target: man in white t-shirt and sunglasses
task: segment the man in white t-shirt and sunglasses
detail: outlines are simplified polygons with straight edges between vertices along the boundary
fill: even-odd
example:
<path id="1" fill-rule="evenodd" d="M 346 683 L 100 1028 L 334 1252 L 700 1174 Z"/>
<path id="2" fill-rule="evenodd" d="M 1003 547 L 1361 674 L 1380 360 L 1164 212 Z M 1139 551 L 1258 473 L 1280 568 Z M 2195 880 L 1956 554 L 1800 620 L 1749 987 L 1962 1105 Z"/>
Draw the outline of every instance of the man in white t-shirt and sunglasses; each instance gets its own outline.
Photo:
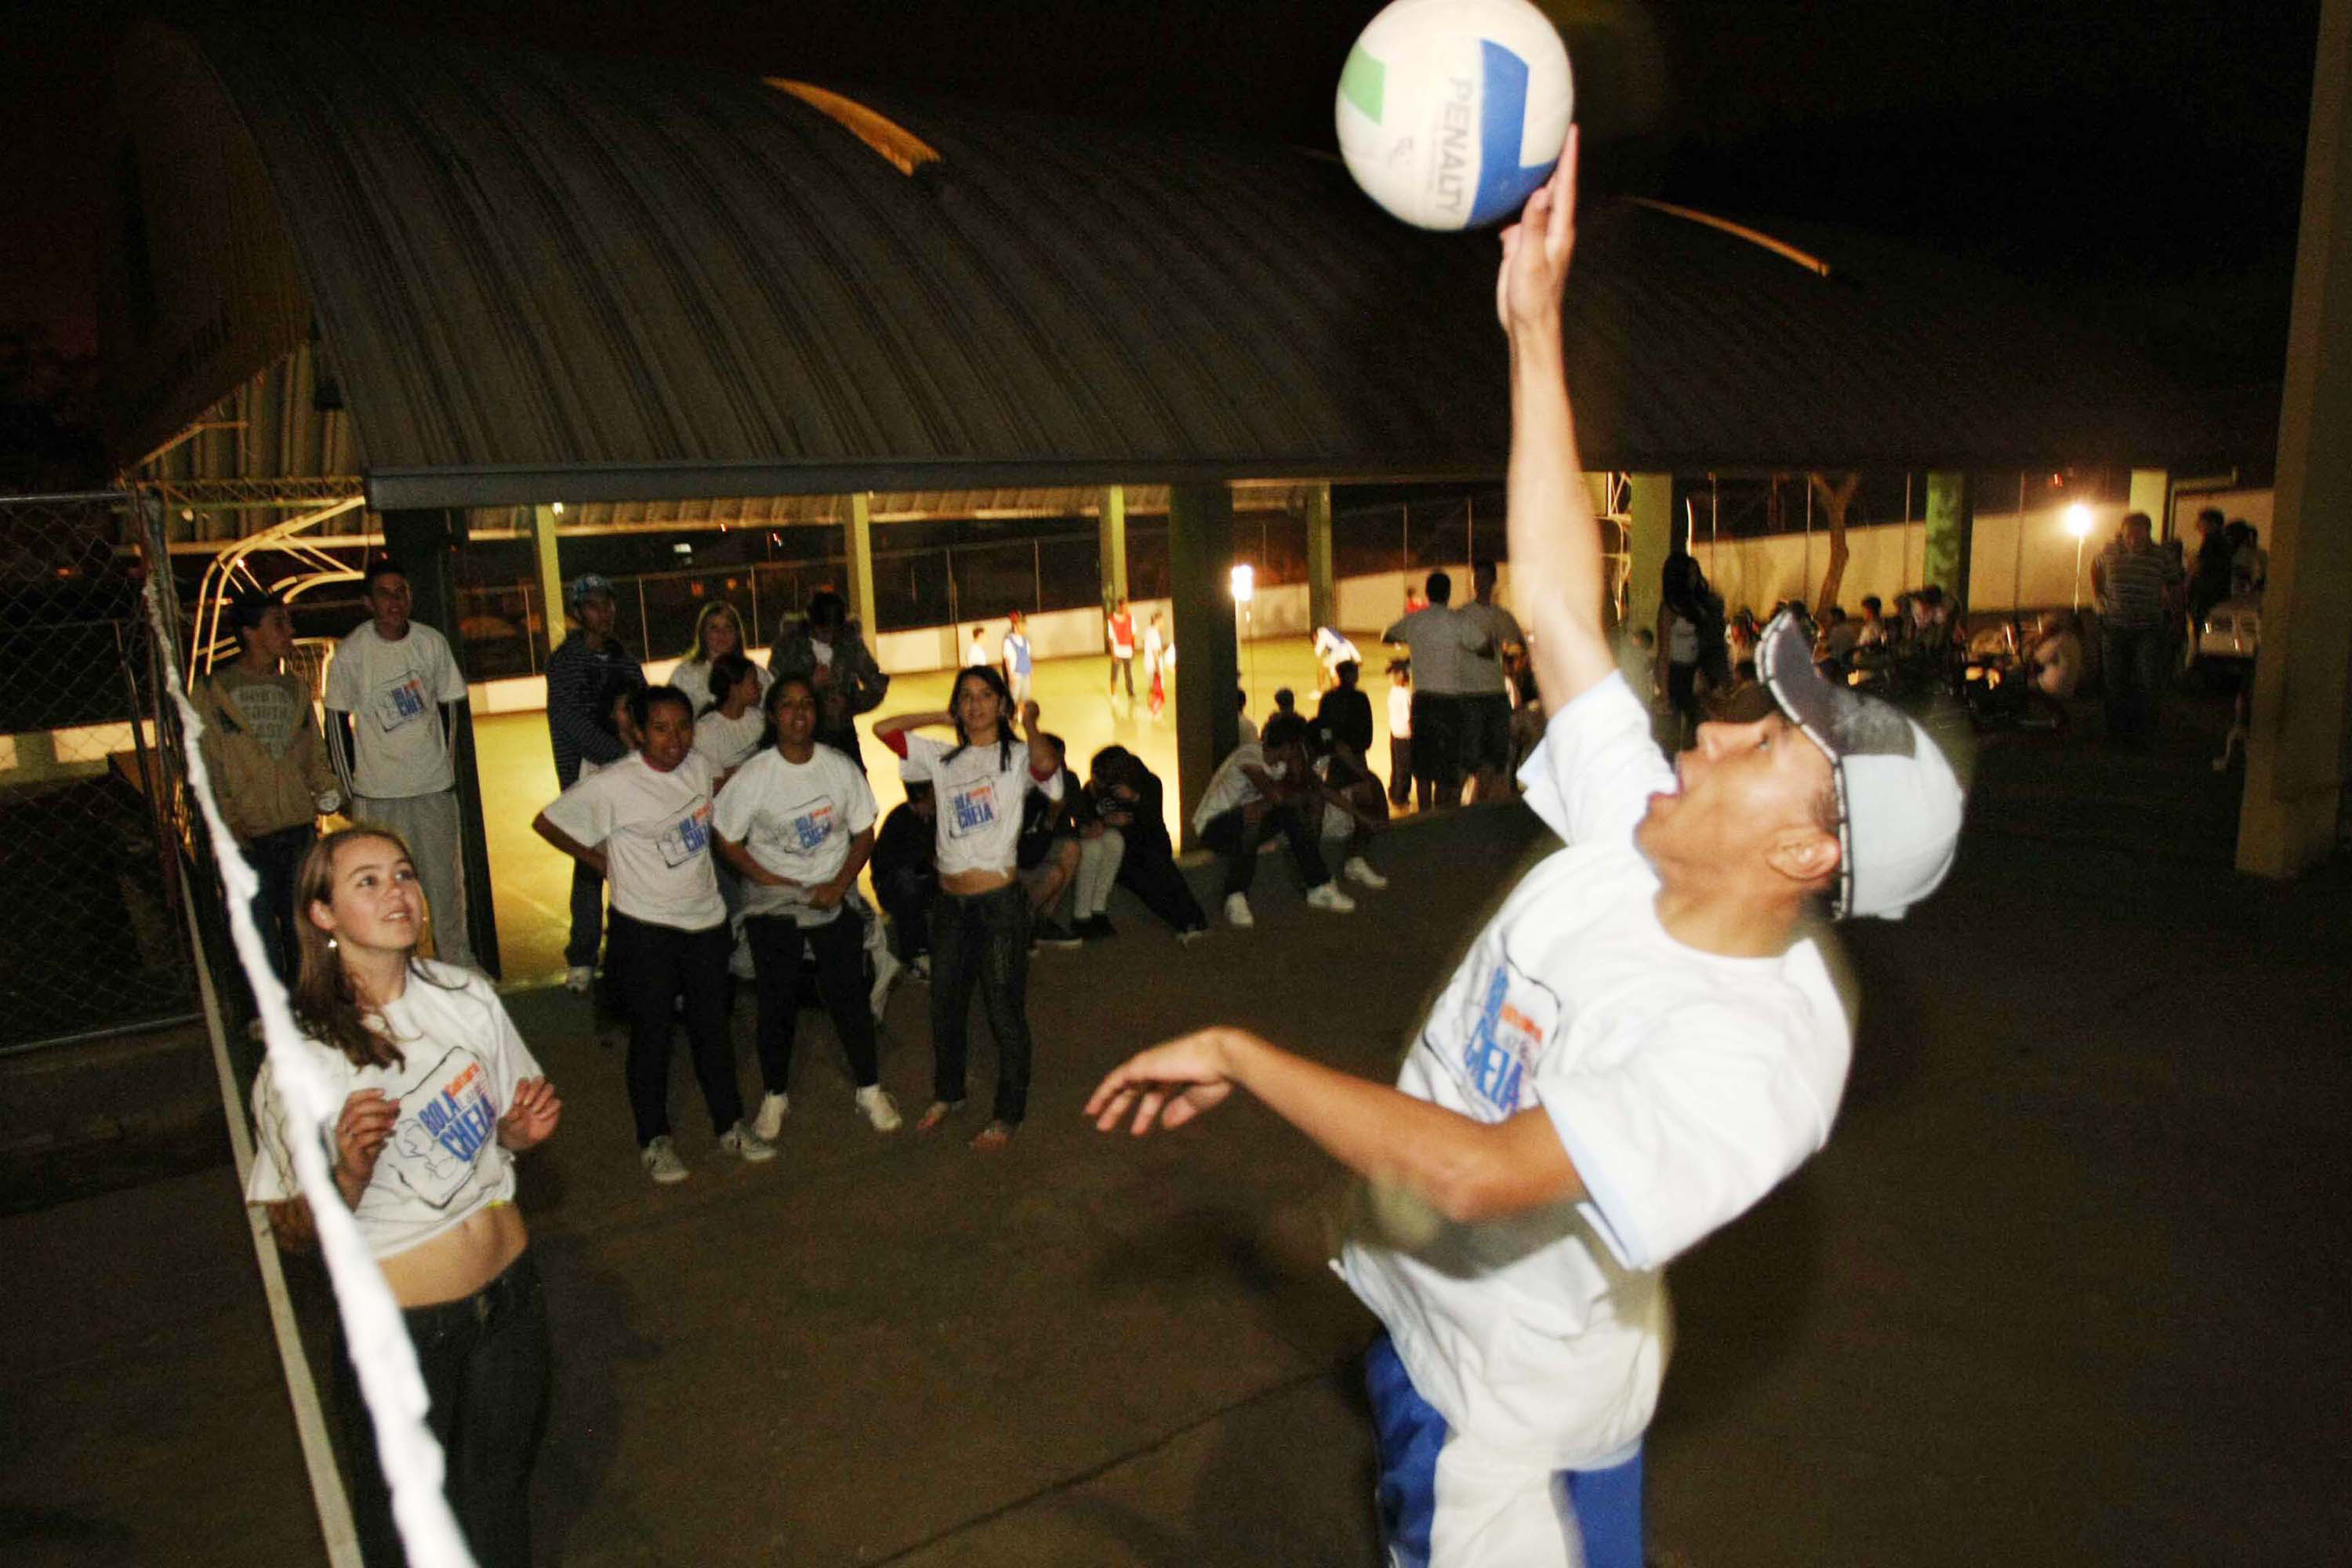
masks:
<path id="1" fill-rule="evenodd" d="M 1806 920 L 1818 900 L 1833 915 L 1899 915 L 1949 870 L 1961 815 L 1962 789 L 1931 739 L 1899 711 L 1821 679 L 1800 626 L 1778 620 L 1759 644 L 1759 674 L 1778 710 L 1748 722 L 1702 725 L 1696 745 L 1670 765 L 1651 739 L 1647 710 L 1618 672 L 1601 619 L 1602 560 L 1577 456 L 1563 364 L 1560 299 L 1572 245 L 1575 142 L 1506 236 L 1496 305 L 1511 345 L 1510 561 L 1549 726 L 1521 775 L 1528 803 L 1567 845 L 1526 875 L 1475 942 L 1423 1024 L 1393 1088 L 1348 1076 L 1235 1028 L 1209 1028 L 1143 1052 L 1106 1078 L 1087 1108 L 1102 1130 L 1182 1125 L 1243 1086 L 1366 1179 L 1336 1268 L 1387 1329 L 1366 1356 L 1380 1458 L 1379 1502 L 1391 1563 L 1442 1568 L 1641 1564 L 1641 1448 L 1667 1359 L 1664 1263 L 1751 1205 L 1825 1142 L 1851 1060 L 1850 1028 Z"/>

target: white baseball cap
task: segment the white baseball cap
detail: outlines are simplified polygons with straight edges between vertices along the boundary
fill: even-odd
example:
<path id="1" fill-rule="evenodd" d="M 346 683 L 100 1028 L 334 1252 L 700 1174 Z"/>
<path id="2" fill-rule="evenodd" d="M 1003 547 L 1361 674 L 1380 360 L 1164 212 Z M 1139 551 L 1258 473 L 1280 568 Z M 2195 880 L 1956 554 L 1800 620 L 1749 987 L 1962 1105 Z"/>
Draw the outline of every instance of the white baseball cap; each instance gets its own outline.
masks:
<path id="1" fill-rule="evenodd" d="M 1890 703 L 1825 679 L 1813 661 L 1811 639 L 1795 614 L 1784 610 L 1761 633 L 1756 652 L 1759 677 L 1784 715 L 1822 751 L 1832 764 L 1838 801 L 1841 868 L 1832 915 L 1898 919 L 1941 883 L 1953 865 L 1965 805 L 1964 790 L 1942 750 L 1924 728 Z"/>

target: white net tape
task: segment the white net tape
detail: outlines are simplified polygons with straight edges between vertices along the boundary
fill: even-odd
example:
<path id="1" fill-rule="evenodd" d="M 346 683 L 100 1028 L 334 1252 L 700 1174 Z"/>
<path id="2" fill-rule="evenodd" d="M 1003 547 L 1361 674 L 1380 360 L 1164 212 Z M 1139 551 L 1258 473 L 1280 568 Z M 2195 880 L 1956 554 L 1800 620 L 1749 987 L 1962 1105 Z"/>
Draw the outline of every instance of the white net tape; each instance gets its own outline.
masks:
<path id="1" fill-rule="evenodd" d="M 360 1386 L 367 1404 L 395 1519 L 411 1568 L 473 1568 L 474 1562 L 443 1493 L 445 1457 L 425 1422 L 428 1398 L 400 1310 L 331 1175 L 326 1146 L 341 1109 L 330 1085 L 300 1047 L 302 1037 L 249 910 L 259 885 L 220 813 L 197 742 L 205 727 L 184 688 L 178 648 L 166 625 L 153 579 L 145 593 L 165 668 L 166 686 L 184 730 L 188 784 L 201 809 L 226 889 L 231 931 L 239 963 L 259 1006 L 268 1045 L 268 1065 L 293 1126 L 318 1129 L 320 1136 L 289 1138 L 299 1187 L 308 1200 Z"/>

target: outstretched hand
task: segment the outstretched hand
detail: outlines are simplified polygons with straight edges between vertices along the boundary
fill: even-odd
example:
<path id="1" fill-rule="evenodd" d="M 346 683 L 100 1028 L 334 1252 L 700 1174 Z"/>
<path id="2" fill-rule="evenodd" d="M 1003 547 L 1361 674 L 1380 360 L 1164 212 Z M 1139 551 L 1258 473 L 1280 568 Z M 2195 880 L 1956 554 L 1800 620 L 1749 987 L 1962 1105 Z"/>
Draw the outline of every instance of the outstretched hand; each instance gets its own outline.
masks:
<path id="1" fill-rule="evenodd" d="M 1574 210 L 1577 198 L 1579 130 L 1572 124 L 1553 175 L 1529 197 L 1519 220 L 1501 233 L 1503 256 L 1496 284 L 1497 317 L 1506 331 L 1547 327 L 1556 330 L 1560 300 L 1574 244 Z"/>
<path id="2" fill-rule="evenodd" d="M 553 1133 L 560 1119 L 562 1103 L 552 1085 L 543 1076 L 521 1079 L 515 1085 L 513 1103 L 497 1123 L 499 1143 L 510 1152 L 520 1152 L 535 1147 Z"/>
<path id="3" fill-rule="evenodd" d="M 1234 1041 L 1248 1038 L 1238 1032 L 1218 1026 L 1187 1035 L 1141 1052 L 1108 1074 L 1090 1096 L 1085 1111 L 1100 1131 L 1111 1131 L 1133 1111 L 1130 1132 L 1139 1137 L 1152 1131 L 1155 1118 L 1161 1128 L 1174 1130 L 1219 1104 L 1233 1092 L 1230 1049 Z"/>

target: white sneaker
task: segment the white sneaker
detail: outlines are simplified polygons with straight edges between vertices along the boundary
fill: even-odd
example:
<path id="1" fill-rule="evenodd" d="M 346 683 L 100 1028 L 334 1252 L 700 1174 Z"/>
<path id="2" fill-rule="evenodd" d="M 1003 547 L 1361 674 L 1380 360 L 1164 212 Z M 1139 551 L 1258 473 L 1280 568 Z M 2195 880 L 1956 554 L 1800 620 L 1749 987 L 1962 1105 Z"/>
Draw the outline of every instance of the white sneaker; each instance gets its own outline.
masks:
<path id="1" fill-rule="evenodd" d="M 1342 870 L 1343 876 L 1369 889 L 1379 889 L 1388 886 L 1390 880 L 1372 868 L 1360 856 L 1348 858 Z"/>
<path id="2" fill-rule="evenodd" d="M 676 1152 L 671 1136 L 656 1136 L 641 1150 L 641 1163 L 656 1184 L 670 1184 L 685 1180 L 689 1173 L 688 1168 Z"/>
<path id="3" fill-rule="evenodd" d="M 1305 899 L 1309 908 L 1342 913 L 1354 911 L 1356 906 L 1354 900 L 1339 890 L 1336 883 L 1327 882 L 1309 890 Z"/>
<path id="4" fill-rule="evenodd" d="M 1224 912 L 1228 924 L 1236 928 L 1246 929 L 1255 926 L 1254 915 L 1245 895 L 1236 892 L 1227 896 L 1224 902 Z"/>
<path id="5" fill-rule="evenodd" d="M 752 1125 L 752 1131 L 760 1140 L 772 1143 L 779 1138 L 789 1110 L 788 1095 L 783 1093 L 766 1093 L 763 1097 Z"/>
<path id="6" fill-rule="evenodd" d="M 736 979 L 755 980 L 757 973 L 752 955 L 749 947 L 747 935 L 738 934 L 730 956 L 730 972 Z"/>
<path id="7" fill-rule="evenodd" d="M 767 1162 L 776 1157 L 777 1150 L 774 1144 L 767 1141 L 740 1121 L 719 1138 L 718 1146 L 720 1152 L 736 1156 L 750 1163 Z"/>
<path id="8" fill-rule="evenodd" d="M 893 1099 L 884 1088 L 877 1084 L 856 1090 L 856 1103 L 876 1131 L 886 1133 L 897 1131 L 902 1124 L 902 1119 Z"/>
<path id="9" fill-rule="evenodd" d="M 572 965 L 567 968 L 563 984 L 567 990 L 575 995 L 587 995 L 593 990 L 594 976 L 593 967 L 590 965 Z"/>
<path id="10" fill-rule="evenodd" d="M 870 1008 L 875 1018 L 879 1021 L 885 1014 L 889 991 L 905 967 L 886 946 L 875 955 L 875 977 L 870 993 Z"/>
<path id="11" fill-rule="evenodd" d="M 928 954 L 919 954 L 907 963 L 903 977 L 914 983 L 928 985 L 931 980 L 930 962 Z"/>

